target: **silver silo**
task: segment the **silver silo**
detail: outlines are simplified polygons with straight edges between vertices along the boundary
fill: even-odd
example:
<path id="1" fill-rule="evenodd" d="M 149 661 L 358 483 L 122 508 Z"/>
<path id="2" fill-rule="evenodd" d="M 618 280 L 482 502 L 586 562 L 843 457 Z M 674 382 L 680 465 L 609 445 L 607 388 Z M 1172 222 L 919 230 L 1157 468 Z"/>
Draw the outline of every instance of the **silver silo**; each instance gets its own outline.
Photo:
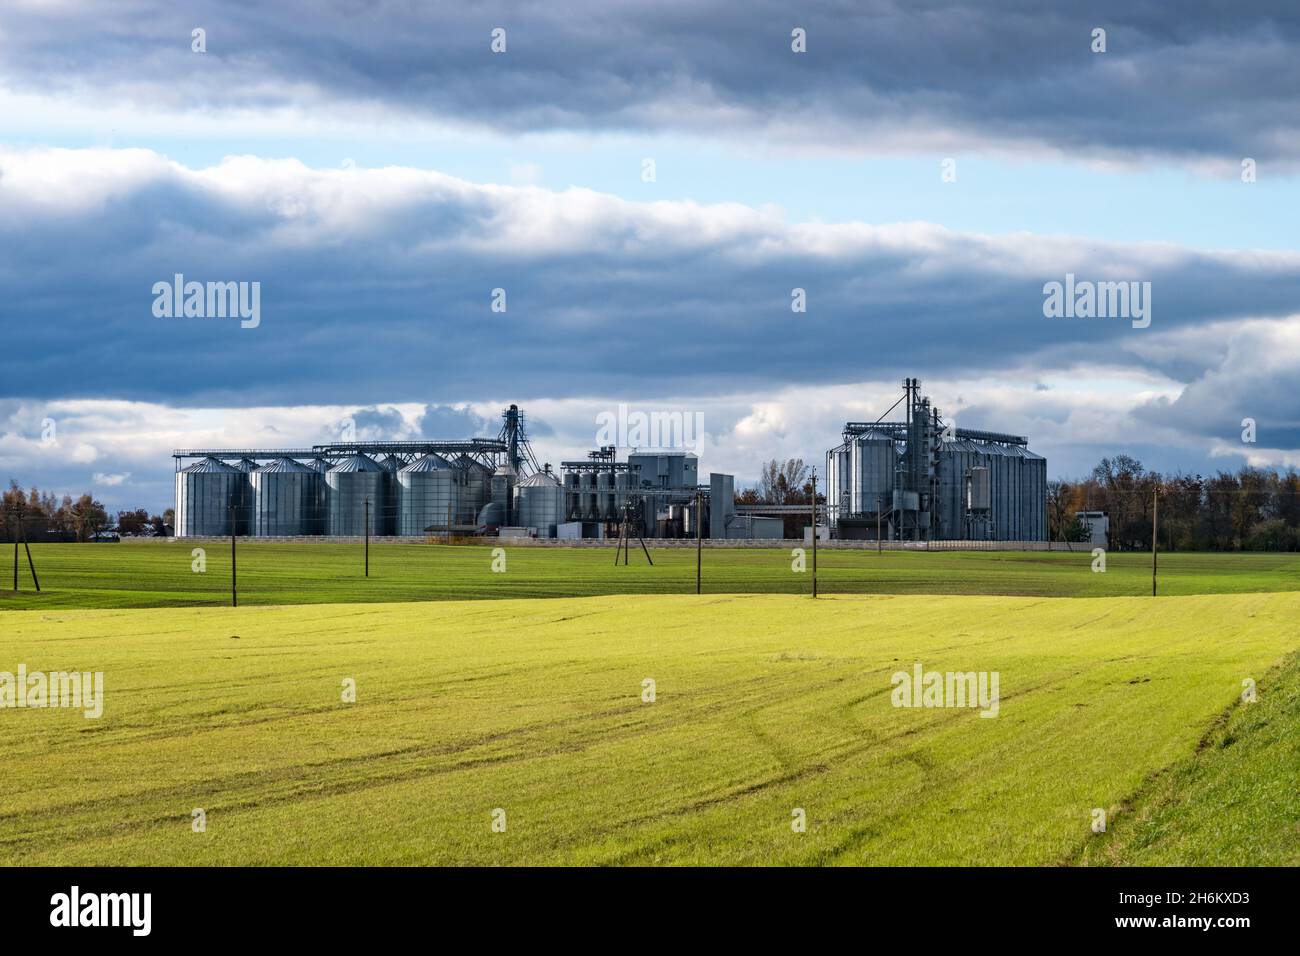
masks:
<path id="1" fill-rule="evenodd" d="M 400 489 L 399 495 L 397 535 L 423 535 L 431 529 L 443 529 L 449 521 L 456 522 L 459 508 L 458 493 L 461 486 L 455 482 L 460 473 L 450 462 L 436 454 L 429 454 L 402 468 L 397 474 L 397 483 Z"/>
<path id="2" fill-rule="evenodd" d="M 242 535 L 252 534 L 253 517 L 253 492 L 251 476 L 259 467 L 257 462 L 246 456 L 233 465 L 244 477 L 237 490 L 236 510 L 237 526 L 237 534 Z"/>
<path id="3" fill-rule="evenodd" d="M 564 488 L 556 477 L 548 471 L 535 473 L 519 482 L 517 489 L 518 524 L 523 527 L 535 528 L 538 537 L 551 538 L 556 536 L 556 526 L 564 520 L 564 507 L 565 495 Z"/>
<path id="4" fill-rule="evenodd" d="M 455 520 L 457 524 L 468 525 L 476 524 L 482 507 L 491 500 L 492 470 L 477 459 L 462 453 L 452 463 L 459 473 L 456 477 L 458 488 L 457 512 Z"/>
<path id="5" fill-rule="evenodd" d="M 379 525 L 374 516 L 384 513 L 385 504 L 384 495 L 386 474 L 379 464 L 364 455 L 354 454 L 333 465 L 325 475 L 328 501 L 328 534 L 340 536 L 360 536 L 366 532 L 366 502 L 369 501 L 370 533 L 376 535 Z"/>
<path id="6" fill-rule="evenodd" d="M 579 474 L 575 472 L 565 472 L 564 477 L 564 486 L 566 494 L 566 519 L 574 520 L 581 518 L 579 490 Z"/>
<path id="7" fill-rule="evenodd" d="M 404 465 L 403 461 L 394 454 L 390 454 L 379 462 L 386 476 L 385 500 L 386 504 L 381 521 L 373 526 L 380 529 L 379 533 L 386 535 L 397 534 L 401 510 L 401 488 L 398 478 L 398 474 Z"/>
<path id="8" fill-rule="evenodd" d="M 600 518 L 596 485 L 596 476 L 592 473 L 584 472 L 580 474 L 579 491 L 579 499 L 580 505 L 579 512 L 581 519 L 594 521 Z"/>
<path id="9" fill-rule="evenodd" d="M 867 431 L 854 438 L 851 450 L 851 492 L 852 510 L 857 513 L 875 513 L 878 509 L 878 501 L 882 507 L 890 507 L 896 478 L 897 456 L 893 439 L 886 434 L 876 431 Z"/>
<path id="10" fill-rule="evenodd" d="M 316 514 L 323 477 L 319 472 L 290 458 L 282 457 L 263 466 L 250 475 L 253 496 L 252 534 L 259 536 L 295 536 L 309 534 L 316 520 Z"/>
<path id="11" fill-rule="evenodd" d="M 597 513 L 602 520 L 614 520 L 616 516 L 616 504 L 615 475 L 611 472 L 601 471 L 596 476 L 596 493 Z"/>
<path id="12" fill-rule="evenodd" d="M 501 505 L 505 515 L 505 519 L 509 525 L 514 525 L 517 521 L 514 498 L 515 494 L 515 488 L 518 478 L 517 474 L 509 464 L 502 463 L 491 476 L 491 501 Z"/>
<path id="13" fill-rule="evenodd" d="M 246 476 L 237 469 L 215 458 L 207 457 L 176 473 L 175 532 L 177 537 L 221 535 L 231 535 L 232 508 L 238 505 L 237 496 Z"/>
<path id="14" fill-rule="evenodd" d="M 317 457 L 308 463 L 309 467 L 318 472 L 323 478 L 318 485 L 318 492 L 313 511 L 308 516 L 308 534 L 323 535 L 327 533 L 328 527 L 328 486 L 324 476 L 331 466 L 332 462 L 322 457 Z"/>

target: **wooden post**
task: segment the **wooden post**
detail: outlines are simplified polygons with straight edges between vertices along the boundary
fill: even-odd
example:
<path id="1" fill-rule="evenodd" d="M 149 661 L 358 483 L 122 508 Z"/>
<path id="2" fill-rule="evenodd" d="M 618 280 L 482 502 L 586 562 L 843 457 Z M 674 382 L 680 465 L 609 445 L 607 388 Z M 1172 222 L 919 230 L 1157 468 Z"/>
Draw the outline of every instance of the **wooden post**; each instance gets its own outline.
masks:
<path id="1" fill-rule="evenodd" d="M 364 527 L 363 531 L 364 537 L 364 556 L 365 576 L 368 577 L 368 570 L 369 564 L 368 557 L 369 535 L 370 522 L 369 519 L 369 501 L 367 497 L 364 502 Z"/>
<path id="2" fill-rule="evenodd" d="M 882 496 L 878 495 L 877 502 L 877 533 L 878 555 L 882 555 L 881 530 L 881 518 Z"/>
<path id="3" fill-rule="evenodd" d="M 1157 596 L 1158 545 L 1158 491 L 1153 489 L 1153 523 L 1152 546 L 1152 597 Z"/>
<path id="4" fill-rule="evenodd" d="M 817 598 L 817 519 L 816 496 L 816 472 L 814 467 L 811 474 L 811 503 L 812 524 L 811 528 L 812 546 L 812 597 Z"/>
<path id="5" fill-rule="evenodd" d="M 19 529 L 22 534 L 24 549 L 26 553 L 35 588 L 38 593 L 40 592 L 40 586 L 27 538 L 26 539 L 25 529 L 22 528 L 20 518 Z"/>
<path id="6" fill-rule="evenodd" d="M 702 493 L 697 489 L 697 503 L 696 519 L 697 545 L 697 595 L 701 594 L 701 575 L 702 553 Z"/>
<path id="7" fill-rule="evenodd" d="M 18 522 L 15 518 L 14 527 L 14 544 L 13 567 L 13 591 L 18 592 Z"/>
<path id="8" fill-rule="evenodd" d="M 232 577 L 232 607 L 237 607 L 237 586 L 236 563 L 236 529 L 235 522 L 236 518 L 235 507 L 230 507 L 231 537 Z"/>

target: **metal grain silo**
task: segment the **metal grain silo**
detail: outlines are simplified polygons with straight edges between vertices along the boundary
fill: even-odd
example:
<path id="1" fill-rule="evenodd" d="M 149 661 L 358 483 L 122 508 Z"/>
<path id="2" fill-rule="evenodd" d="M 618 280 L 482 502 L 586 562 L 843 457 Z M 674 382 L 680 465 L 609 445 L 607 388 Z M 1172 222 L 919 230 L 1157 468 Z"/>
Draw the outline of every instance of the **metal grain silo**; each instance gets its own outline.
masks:
<path id="1" fill-rule="evenodd" d="M 232 531 L 232 507 L 238 507 L 238 498 L 245 476 L 243 472 L 215 458 L 208 457 L 176 473 L 175 532 L 176 537 L 229 535 Z"/>
<path id="2" fill-rule="evenodd" d="M 385 473 L 385 497 L 386 503 L 381 522 L 377 522 L 374 526 L 379 529 L 378 533 L 386 535 L 396 534 L 400 518 L 400 506 L 401 488 L 398 478 L 398 473 L 404 466 L 404 462 L 394 454 L 390 454 L 378 462 Z"/>
<path id="3" fill-rule="evenodd" d="M 832 525 L 842 516 L 846 516 L 852 512 L 850 472 L 851 453 L 847 444 L 843 444 L 826 452 L 824 477 L 827 514 Z"/>
<path id="4" fill-rule="evenodd" d="M 517 488 L 518 524 L 523 527 L 535 528 L 538 537 L 551 538 L 556 536 L 556 526 L 564 520 L 564 489 L 560 482 L 550 472 L 537 472 L 519 482 Z"/>
<path id="5" fill-rule="evenodd" d="M 490 485 L 491 492 L 490 501 L 501 505 L 504 512 L 506 521 L 513 524 L 516 520 L 514 496 L 516 484 L 518 477 L 514 469 L 508 464 L 501 464 L 491 476 Z"/>
<path id="6" fill-rule="evenodd" d="M 283 457 L 270 462 L 250 475 L 253 498 L 252 519 L 252 534 L 259 536 L 294 536 L 310 534 L 317 520 L 317 508 L 324 477 L 317 471 L 290 458 Z"/>
<path id="7" fill-rule="evenodd" d="M 399 470 L 396 477 L 399 488 L 397 535 L 423 535 L 431 528 L 438 529 L 444 528 L 450 520 L 456 523 L 459 506 L 459 491 L 461 486 L 457 483 L 458 471 L 447 460 L 436 454 L 429 454 Z"/>
<path id="8" fill-rule="evenodd" d="M 597 497 L 596 482 L 596 474 L 588 472 L 580 474 L 579 493 L 579 511 L 581 519 L 593 521 L 600 517 Z"/>
<path id="9" fill-rule="evenodd" d="M 974 533 L 968 518 L 967 485 L 969 476 L 973 469 L 982 468 L 983 461 L 980 444 L 963 438 L 940 442 L 936 497 L 933 507 L 937 514 L 937 525 L 936 534 L 939 539 L 960 539 L 971 537 Z"/>
<path id="10" fill-rule="evenodd" d="M 477 459 L 462 453 L 451 463 L 457 471 L 458 494 L 456 523 L 466 525 L 475 525 L 483 506 L 492 500 L 492 488 L 493 470 Z"/>
<path id="11" fill-rule="evenodd" d="M 1047 540 L 1046 501 L 1046 461 L 1044 457 L 1031 452 L 1026 448 L 1018 448 L 1019 455 L 1020 477 L 1019 540 Z"/>
<path id="12" fill-rule="evenodd" d="M 237 535 L 248 535 L 252 533 L 253 517 L 253 490 L 251 480 L 251 476 L 259 467 L 255 460 L 245 457 L 234 463 L 233 467 L 244 476 L 237 490 L 235 505 L 236 509 Z"/>
<path id="13" fill-rule="evenodd" d="M 580 501 L 580 483 L 579 474 L 575 472 L 565 472 L 564 477 L 564 486 L 566 494 L 566 519 L 576 520 L 581 518 Z"/>
<path id="14" fill-rule="evenodd" d="M 307 534 L 322 535 L 327 534 L 328 526 L 328 486 L 323 477 L 333 463 L 322 457 L 316 457 L 306 464 L 322 476 L 322 480 L 318 483 L 317 496 L 312 509 L 308 514 Z"/>
<path id="15" fill-rule="evenodd" d="M 615 474 L 603 471 L 596 474 L 596 508 L 598 516 L 603 520 L 615 520 L 617 512 L 616 505 Z"/>
<path id="16" fill-rule="evenodd" d="M 370 533 L 376 534 L 376 514 L 383 514 L 387 502 L 384 497 L 386 472 L 374 461 L 362 454 L 354 454 L 333 465 L 325 475 L 328 501 L 328 534 L 339 536 L 359 536 L 366 533 L 366 502 L 369 501 Z"/>
<path id="17" fill-rule="evenodd" d="M 852 443 L 850 470 L 852 510 L 856 513 L 876 513 L 879 501 L 885 508 L 890 506 L 896 478 L 897 456 L 893 439 L 886 434 L 875 431 L 867 431 L 855 437 Z"/>

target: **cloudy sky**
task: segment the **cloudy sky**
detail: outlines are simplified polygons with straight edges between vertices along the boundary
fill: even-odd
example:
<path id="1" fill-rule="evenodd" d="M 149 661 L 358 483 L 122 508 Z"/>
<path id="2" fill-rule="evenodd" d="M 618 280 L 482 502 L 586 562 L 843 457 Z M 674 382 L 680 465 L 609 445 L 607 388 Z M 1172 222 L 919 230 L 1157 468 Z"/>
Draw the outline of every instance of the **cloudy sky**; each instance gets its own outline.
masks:
<path id="1" fill-rule="evenodd" d="M 172 447 L 295 446 L 333 440 L 347 418 L 370 438 L 464 437 L 495 433 L 501 407 L 515 401 L 527 412 L 539 459 L 579 458 L 596 442 L 597 416 L 618 408 L 703 415 L 702 467 L 751 480 L 766 457 L 820 458 L 844 423 L 884 413 L 910 375 L 957 424 L 1027 434 L 1055 477 L 1081 476 L 1103 455 L 1127 451 L 1162 471 L 1300 465 L 1300 9 L 1292 3 L 1042 3 L 831 2 L 812 4 L 673 2 L 456 3 L 7 0 L 0 15 L 0 477 L 72 494 L 90 490 L 112 507 L 170 505 Z M 1045 317 L 1044 283 L 1077 281 L 1150 283 L 1150 319 Z M 260 283 L 260 321 L 156 315 L 154 284 L 184 281 Z M 1257 421 L 1257 442 L 1242 443 L 1245 417 Z"/>

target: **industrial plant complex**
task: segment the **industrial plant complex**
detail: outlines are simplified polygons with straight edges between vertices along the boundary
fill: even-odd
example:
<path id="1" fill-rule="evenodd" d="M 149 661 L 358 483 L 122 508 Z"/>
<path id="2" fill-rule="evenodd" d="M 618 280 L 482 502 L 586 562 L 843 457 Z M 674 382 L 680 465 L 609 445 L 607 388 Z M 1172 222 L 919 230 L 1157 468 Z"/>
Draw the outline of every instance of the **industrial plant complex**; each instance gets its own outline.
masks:
<path id="1" fill-rule="evenodd" d="M 800 506 L 736 505 L 734 476 L 714 473 L 701 483 L 697 456 L 690 451 L 631 449 L 621 462 L 613 445 L 591 451 L 584 460 L 562 462 L 558 474 L 535 460 L 519 407 L 511 404 L 495 437 L 426 441 L 348 441 L 295 449 L 189 449 L 176 451 L 175 534 L 188 537 L 242 535 L 259 537 L 488 535 L 569 539 L 617 537 L 621 532 L 652 538 L 775 539 L 783 537 L 783 515 Z M 1046 540 L 1046 460 L 1028 450 L 1027 437 L 948 426 L 914 379 L 906 379 L 903 397 L 876 422 L 846 422 L 840 444 L 826 452 L 824 502 L 817 515 L 822 534 L 841 539 L 932 540 Z M 902 421 L 883 420 L 901 406 Z"/>

